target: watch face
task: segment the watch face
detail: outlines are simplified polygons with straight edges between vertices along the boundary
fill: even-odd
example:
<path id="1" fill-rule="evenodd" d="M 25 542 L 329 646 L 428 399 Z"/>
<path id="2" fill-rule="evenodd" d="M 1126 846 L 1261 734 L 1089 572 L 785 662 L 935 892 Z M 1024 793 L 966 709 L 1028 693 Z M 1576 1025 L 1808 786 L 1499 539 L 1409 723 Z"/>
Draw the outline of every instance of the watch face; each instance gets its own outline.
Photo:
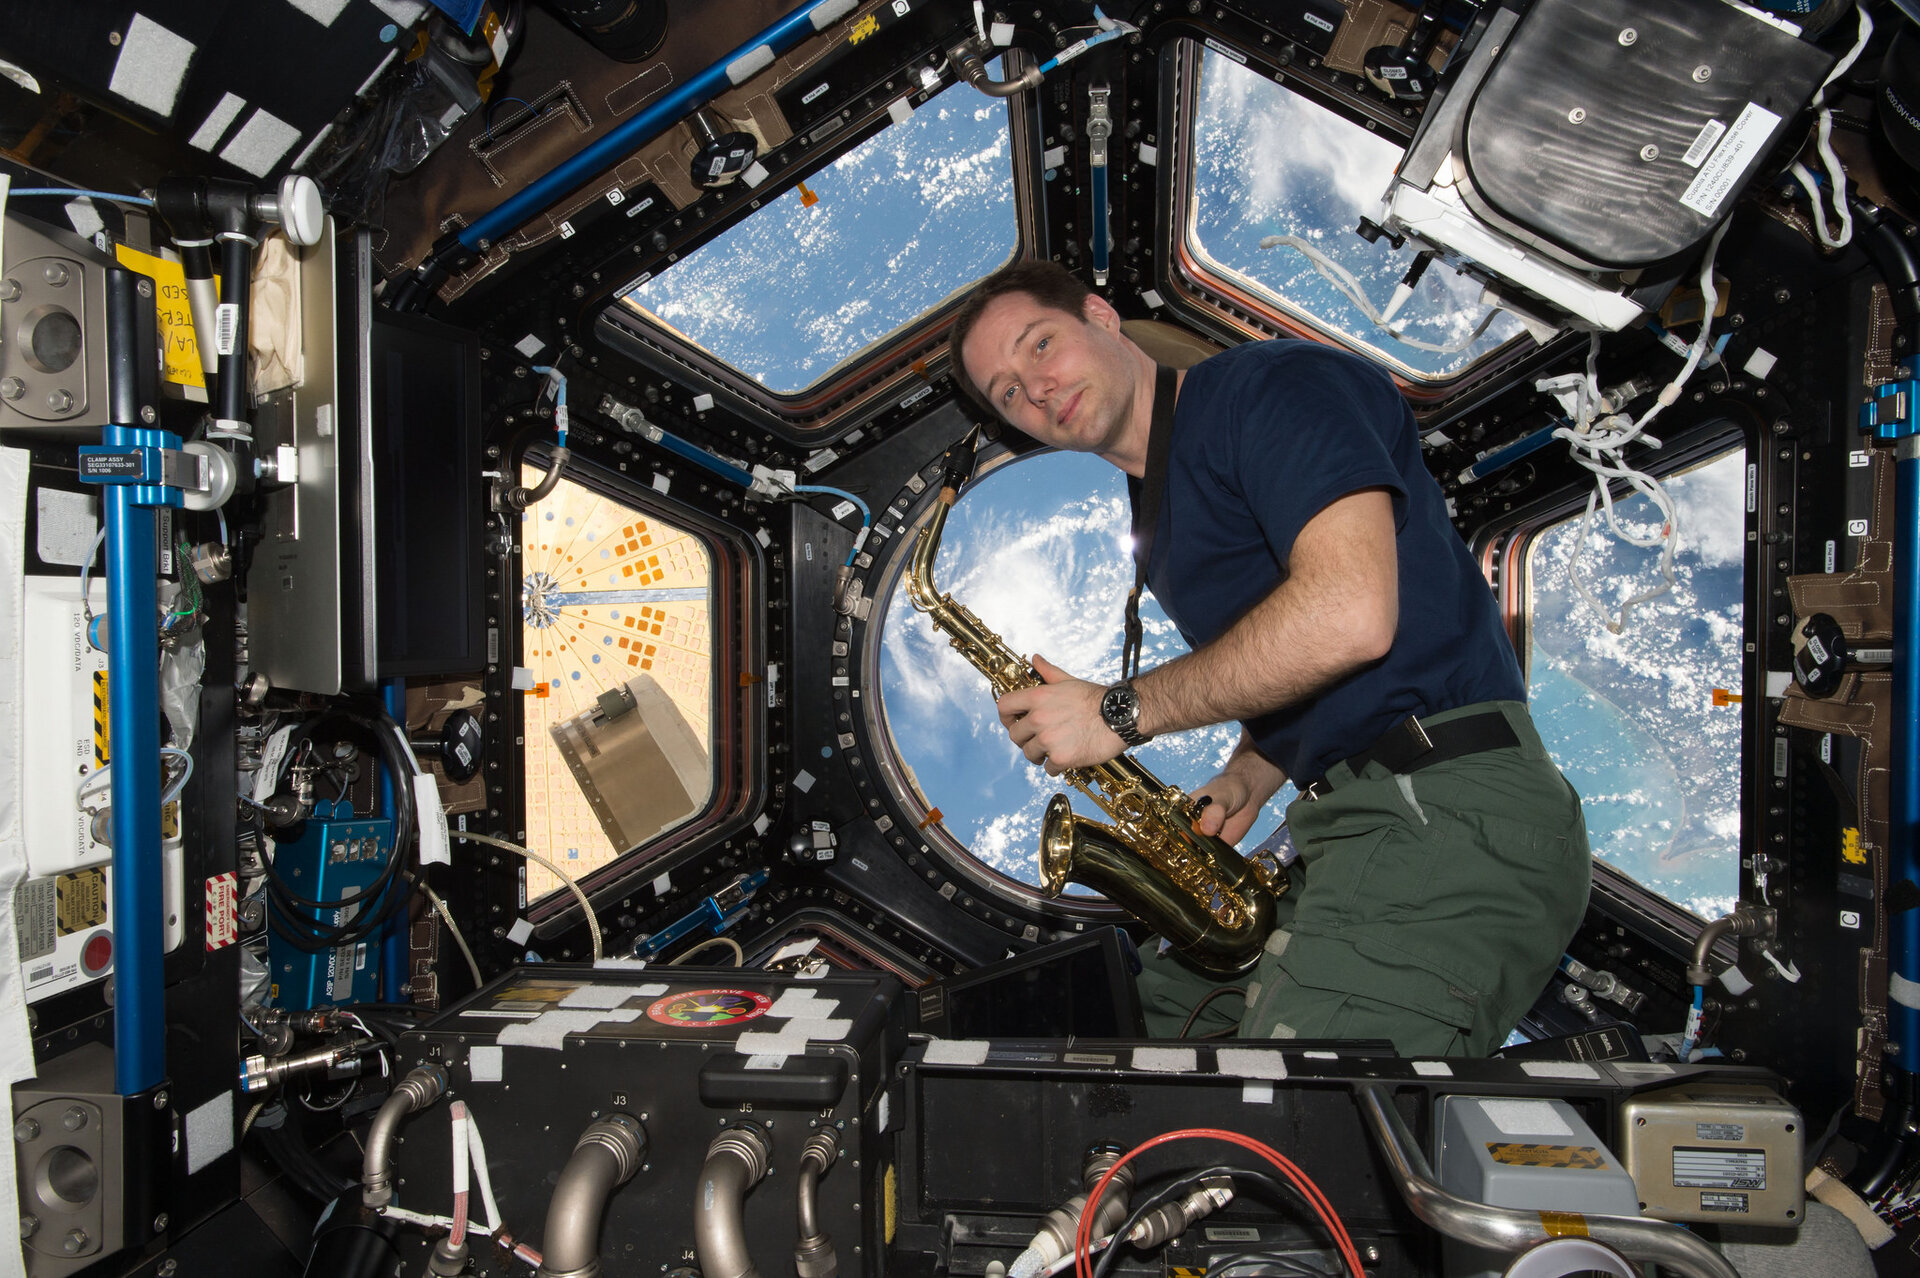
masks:
<path id="1" fill-rule="evenodd" d="M 1101 713 L 1104 720 L 1110 725 L 1130 724 L 1137 715 L 1137 699 L 1131 687 L 1123 684 L 1108 689 L 1102 698 Z"/>

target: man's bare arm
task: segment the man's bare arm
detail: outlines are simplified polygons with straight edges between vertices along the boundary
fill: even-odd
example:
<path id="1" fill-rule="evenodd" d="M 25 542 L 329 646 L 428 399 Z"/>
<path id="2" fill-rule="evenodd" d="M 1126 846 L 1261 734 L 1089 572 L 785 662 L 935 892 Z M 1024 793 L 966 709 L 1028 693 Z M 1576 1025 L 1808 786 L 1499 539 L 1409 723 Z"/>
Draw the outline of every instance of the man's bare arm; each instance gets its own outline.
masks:
<path id="1" fill-rule="evenodd" d="M 1216 640 L 1187 655 L 1142 674 L 1134 683 L 1141 701 L 1140 729 L 1151 735 L 1249 718 L 1310 699 L 1333 683 L 1387 655 L 1398 625 L 1397 560 L 1391 494 L 1384 489 L 1368 489 L 1341 497 L 1313 516 L 1297 537 L 1290 556 L 1288 578 Z"/>

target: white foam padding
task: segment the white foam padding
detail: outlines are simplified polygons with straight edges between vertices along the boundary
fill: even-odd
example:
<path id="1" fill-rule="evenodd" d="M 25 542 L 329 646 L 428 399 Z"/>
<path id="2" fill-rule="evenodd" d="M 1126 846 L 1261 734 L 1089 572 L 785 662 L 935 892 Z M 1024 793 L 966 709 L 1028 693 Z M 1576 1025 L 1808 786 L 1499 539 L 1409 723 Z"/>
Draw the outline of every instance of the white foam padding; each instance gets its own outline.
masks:
<path id="1" fill-rule="evenodd" d="M 809 14 L 809 19 L 815 31 L 823 31 L 829 26 L 851 13 L 857 6 L 857 0 L 824 0 Z"/>
<path id="2" fill-rule="evenodd" d="M 299 140 L 301 135 L 299 129 L 262 109 L 256 109 L 220 153 L 222 159 L 258 177 L 265 177 Z"/>
<path id="3" fill-rule="evenodd" d="M 782 1031 L 776 1032 L 743 1031 L 736 1043 L 736 1050 L 743 1055 L 786 1058 L 792 1056 L 805 1054 L 808 1039 L 804 1034 Z"/>
<path id="4" fill-rule="evenodd" d="M 980 1065 L 986 1061 L 990 1048 L 989 1041 L 960 1039 L 956 1040 L 936 1039 L 929 1042 L 922 1061 L 930 1065 Z"/>
<path id="5" fill-rule="evenodd" d="M 513 945 L 522 945 L 533 935 L 533 927 L 529 921 L 523 918 L 515 921 L 509 928 L 507 938 Z"/>
<path id="6" fill-rule="evenodd" d="M 559 1007 L 564 1008 L 594 1008 L 607 1009 L 620 1007 L 635 995 L 632 987 L 621 985 L 599 985 L 589 984 L 571 991 L 560 1000 Z"/>
<path id="7" fill-rule="evenodd" d="M 842 1041 L 852 1028 L 852 1018 L 808 1017 L 789 1020 L 783 1033 L 800 1036 L 807 1041 Z"/>
<path id="8" fill-rule="evenodd" d="M 499 1045 L 524 1045 L 560 1051 L 568 1034 L 583 1032 L 608 1021 L 629 1022 L 639 1015 L 638 1009 L 567 1009 L 546 1012 L 528 1022 L 511 1024 L 503 1028 L 497 1039 Z"/>
<path id="9" fill-rule="evenodd" d="M 499 1082 L 503 1077 L 503 1051 L 501 1046 L 482 1044 L 471 1047 L 468 1054 L 468 1065 L 472 1083 Z"/>
<path id="10" fill-rule="evenodd" d="M 1486 1099 L 1477 1102 L 1483 1113 L 1503 1135 L 1514 1137 L 1572 1137 L 1575 1132 L 1550 1102 L 1542 1100 Z"/>
<path id="11" fill-rule="evenodd" d="M 1450 1066 L 1441 1061 L 1413 1061 L 1412 1066 L 1416 1074 L 1421 1076 L 1450 1077 L 1454 1075 Z"/>
<path id="12" fill-rule="evenodd" d="M 1242 1048 L 1221 1048 L 1216 1051 L 1216 1068 L 1219 1073 L 1251 1079 L 1284 1080 L 1288 1075 L 1283 1053 L 1276 1049 Z"/>
<path id="13" fill-rule="evenodd" d="M 197 1173 L 234 1148 L 234 1114 L 233 1093 L 225 1090 L 186 1114 L 187 1170 L 189 1174 Z"/>
<path id="14" fill-rule="evenodd" d="M 1273 1097 L 1273 1085 L 1271 1081 L 1249 1079 L 1243 1085 L 1242 1102 L 1246 1104 L 1271 1104 Z"/>
<path id="15" fill-rule="evenodd" d="M 766 1014 L 771 1017 L 782 1018 L 817 1018 L 829 1016 L 837 1009 L 839 1000 L 821 995 L 817 990 L 806 988 L 791 988 L 784 992 L 774 1002 Z"/>
<path id="16" fill-rule="evenodd" d="M 604 956 L 593 963 L 595 970 L 641 970 L 648 966 L 648 960 L 626 956 Z M 660 989 L 664 990 L 665 986 L 661 986 Z M 650 987 L 642 987 L 643 990 Z"/>
<path id="17" fill-rule="evenodd" d="M 775 56 L 770 46 L 760 45 L 742 55 L 727 67 L 726 74 L 730 83 L 739 86 L 774 63 Z"/>
<path id="18" fill-rule="evenodd" d="M 196 50 L 193 43 L 142 14 L 136 13 L 123 34 L 109 89 L 114 93 L 159 115 L 171 116 L 179 91 Z"/>
<path id="19" fill-rule="evenodd" d="M 210 151 L 245 107 L 245 100 L 230 92 L 224 93 L 220 100 L 189 139 L 190 145 L 203 151 Z"/>
<path id="20" fill-rule="evenodd" d="M 1161 1073 L 1193 1073 L 1197 1068 L 1198 1054 L 1195 1048 L 1136 1048 L 1132 1054 L 1132 1067 L 1141 1071 Z"/>
<path id="21" fill-rule="evenodd" d="M 1592 1066 L 1578 1062 L 1534 1061 L 1523 1061 L 1520 1066 L 1528 1076 L 1566 1079 L 1597 1080 L 1600 1076 Z"/>

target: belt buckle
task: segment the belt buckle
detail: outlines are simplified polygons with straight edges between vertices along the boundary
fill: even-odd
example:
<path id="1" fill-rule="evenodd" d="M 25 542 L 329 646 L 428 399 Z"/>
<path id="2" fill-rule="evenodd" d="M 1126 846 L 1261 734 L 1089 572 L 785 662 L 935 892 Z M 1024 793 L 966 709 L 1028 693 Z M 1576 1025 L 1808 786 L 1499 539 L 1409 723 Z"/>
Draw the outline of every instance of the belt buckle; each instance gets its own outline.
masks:
<path id="1" fill-rule="evenodd" d="M 1416 759 L 1433 750 L 1433 744 L 1428 734 L 1416 715 L 1409 715 L 1403 722 L 1403 727 L 1407 728 L 1417 749 L 1412 757 Z"/>

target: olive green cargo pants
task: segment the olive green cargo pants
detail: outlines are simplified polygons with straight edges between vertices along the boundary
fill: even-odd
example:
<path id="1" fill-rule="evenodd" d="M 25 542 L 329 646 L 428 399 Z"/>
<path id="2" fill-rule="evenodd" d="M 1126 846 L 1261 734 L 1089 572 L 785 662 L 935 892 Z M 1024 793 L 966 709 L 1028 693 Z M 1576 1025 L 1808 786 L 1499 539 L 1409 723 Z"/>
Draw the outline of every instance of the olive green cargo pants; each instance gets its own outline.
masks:
<path id="1" fill-rule="evenodd" d="M 1426 725 L 1496 707 L 1509 720 L 1520 743 L 1397 775 L 1373 762 L 1358 776 L 1343 762 L 1330 769 L 1323 798 L 1295 800 L 1286 813 L 1299 858 L 1291 869 L 1292 889 L 1277 902 L 1275 930 L 1253 970 L 1230 983 L 1196 972 L 1149 941 L 1138 981 L 1149 1034 L 1174 1038 L 1201 997 L 1223 983 L 1239 985 L 1247 994 L 1218 996 L 1196 1018 L 1189 1037 L 1234 1027 L 1244 1038 L 1387 1039 L 1404 1055 L 1484 1055 L 1500 1046 L 1549 980 L 1585 911 L 1592 871 L 1579 798 L 1548 756 L 1523 703 L 1494 701 L 1435 714 Z"/>

